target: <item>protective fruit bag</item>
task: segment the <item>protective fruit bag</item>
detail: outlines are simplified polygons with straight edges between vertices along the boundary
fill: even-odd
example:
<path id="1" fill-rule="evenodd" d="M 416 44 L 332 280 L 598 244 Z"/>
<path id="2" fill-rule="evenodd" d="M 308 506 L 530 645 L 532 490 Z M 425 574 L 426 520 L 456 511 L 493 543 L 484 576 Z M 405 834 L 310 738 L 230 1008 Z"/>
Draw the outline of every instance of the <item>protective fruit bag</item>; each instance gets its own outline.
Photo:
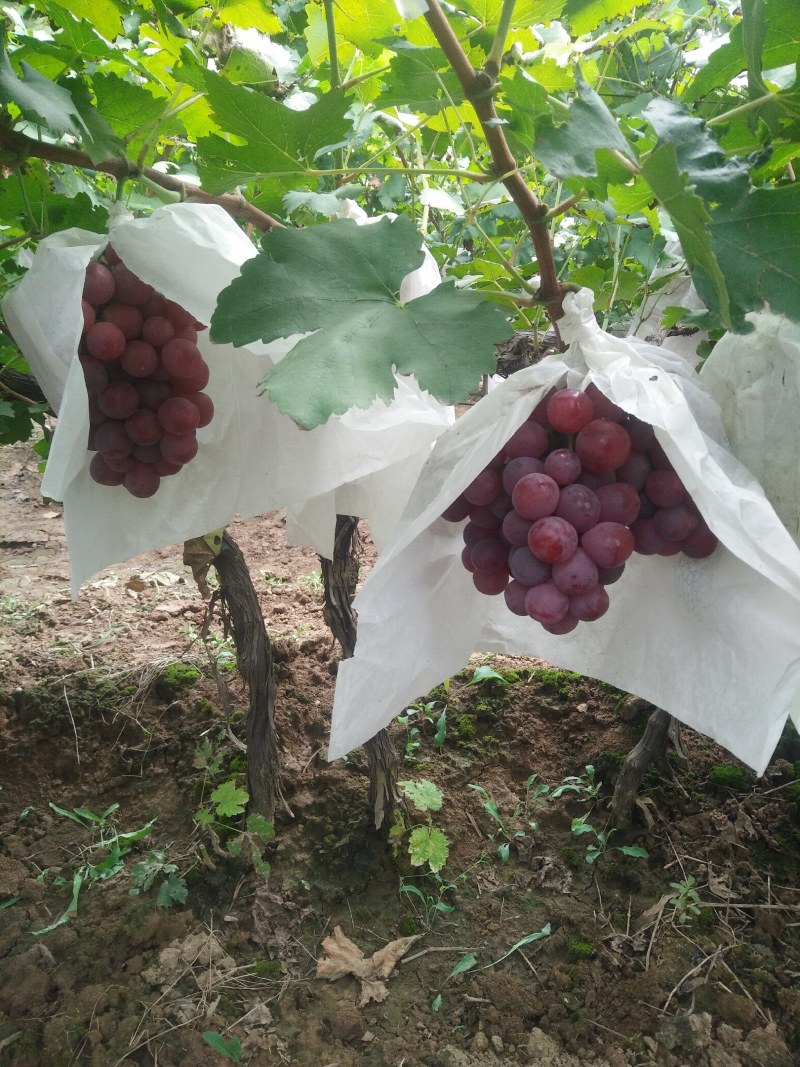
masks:
<path id="1" fill-rule="evenodd" d="M 800 552 L 755 479 L 727 449 L 719 408 L 685 358 L 633 339 L 619 339 L 603 332 L 596 323 L 590 290 L 567 295 L 559 329 L 568 349 L 516 374 L 496 386 L 438 439 L 396 532 L 356 599 L 358 640 L 355 657 L 339 666 L 329 758 L 340 757 L 373 735 L 414 699 L 463 667 L 474 651 L 533 657 L 604 681 L 641 696 L 719 742 L 761 774 L 791 713 L 797 719 L 800 700 Z M 533 620 L 510 612 L 502 595 L 481 595 L 462 562 L 461 524 L 440 517 L 500 452 L 553 388 L 583 389 L 591 383 L 619 408 L 653 427 L 658 444 L 686 487 L 697 510 L 721 543 L 708 558 L 632 554 L 623 575 L 610 589 L 606 614 L 565 634 L 549 633 Z"/>
<path id="2" fill-rule="evenodd" d="M 59 418 L 43 483 L 43 494 L 63 502 L 74 595 L 88 577 L 110 564 L 220 528 L 237 515 L 245 518 L 286 506 L 288 535 L 326 555 L 332 555 L 336 513 L 359 514 L 369 519 L 378 542 L 393 528 L 435 437 L 453 422 L 453 412 L 421 391 L 411 379 L 399 379 L 393 402 L 336 417 L 314 431 L 302 431 L 258 391 L 266 371 L 290 351 L 297 338 L 239 348 L 211 343 L 207 330 L 199 330 L 196 344 L 208 368 L 209 382 L 202 388 L 213 404 L 213 419 L 196 429 L 197 454 L 172 477 L 163 477 L 155 493 L 143 499 L 131 495 L 122 485 L 96 484 L 91 475 L 90 402 L 79 352 L 88 340 L 81 300 L 87 265 L 105 255 L 109 243 L 126 268 L 201 326 L 209 324 L 220 291 L 238 275 L 241 264 L 257 253 L 252 243 L 223 209 L 213 206 L 181 204 L 158 209 L 148 218 L 134 219 L 125 212 L 112 220 L 108 236 L 73 228 L 42 241 L 26 276 L 3 301 L 3 311 L 13 335 Z M 428 261 L 403 281 L 406 299 L 423 294 L 439 283 L 438 270 Z M 108 306 L 101 302 L 97 314 L 108 317 Z"/>

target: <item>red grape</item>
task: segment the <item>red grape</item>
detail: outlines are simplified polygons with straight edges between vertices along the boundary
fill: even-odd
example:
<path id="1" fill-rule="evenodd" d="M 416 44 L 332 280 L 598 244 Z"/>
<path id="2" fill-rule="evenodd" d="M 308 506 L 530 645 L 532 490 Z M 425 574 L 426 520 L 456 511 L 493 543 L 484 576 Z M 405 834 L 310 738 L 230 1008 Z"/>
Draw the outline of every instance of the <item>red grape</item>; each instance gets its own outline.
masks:
<path id="1" fill-rule="evenodd" d="M 697 529 L 699 522 L 697 515 L 685 505 L 682 504 L 674 507 L 660 508 L 653 518 L 654 527 L 660 536 L 669 541 L 681 541 L 687 538 Z"/>
<path id="2" fill-rule="evenodd" d="M 97 398 L 98 405 L 103 414 L 112 419 L 127 419 L 139 408 L 139 395 L 136 389 L 128 383 L 120 381 L 110 383 L 104 391 Z"/>
<path id="3" fill-rule="evenodd" d="M 199 411 L 191 402 L 184 397 L 174 397 L 164 401 L 157 411 L 157 419 L 164 431 L 170 434 L 184 434 L 196 429 L 199 422 Z"/>
<path id="4" fill-rule="evenodd" d="M 118 359 L 124 351 L 127 343 L 125 336 L 119 328 L 112 323 L 97 321 L 84 333 L 84 340 L 88 353 L 98 359 L 105 361 Z"/>
<path id="5" fill-rule="evenodd" d="M 110 322 L 117 326 L 122 332 L 127 340 L 138 338 L 141 334 L 143 320 L 142 315 L 138 308 L 128 304 L 116 302 L 107 305 L 103 310 L 102 315 L 103 321 Z"/>
<path id="6" fill-rule="evenodd" d="M 463 492 L 464 498 L 472 505 L 480 505 L 485 506 L 491 504 L 498 496 L 502 487 L 501 478 L 497 471 L 486 467 L 466 488 Z"/>
<path id="7" fill-rule="evenodd" d="M 686 502 L 690 497 L 677 473 L 673 470 L 661 469 L 656 469 L 649 474 L 645 482 L 644 491 L 653 503 L 660 508 L 670 508 Z"/>
<path id="8" fill-rule="evenodd" d="M 115 287 L 113 275 L 106 266 L 93 259 L 87 266 L 82 298 L 92 305 L 99 306 L 110 300 L 114 294 Z"/>
<path id="9" fill-rule="evenodd" d="M 151 496 L 158 490 L 160 483 L 160 477 L 151 464 L 138 463 L 124 475 L 124 486 L 133 496 L 144 498 Z"/>
<path id="10" fill-rule="evenodd" d="M 638 492 L 633 486 L 625 482 L 617 482 L 597 488 L 596 493 L 601 505 L 600 522 L 610 521 L 629 526 L 638 518 L 641 507 L 641 503 Z"/>
<path id="11" fill-rule="evenodd" d="M 546 431 L 538 422 L 526 421 L 518 429 L 506 443 L 504 450 L 506 457 L 510 459 L 523 456 L 538 458 L 544 454 L 548 447 L 548 437 Z"/>
<path id="12" fill-rule="evenodd" d="M 156 348 L 160 348 L 175 336 L 175 329 L 170 320 L 163 316 L 157 315 L 153 315 L 144 319 L 142 326 L 141 333 L 142 338 Z"/>
<path id="13" fill-rule="evenodd" d="M 82 366 L 88 395 L 91 397 L 97 397 L 106 387 L 109 380 L 107 370 L 103 362 L 87 355 L 80 357 L 80 362 Z"/>
<path id="14" fill-rule="evenodd" d="M 170 462 L 184 464 L 193 459 L 197 452 L 198 445 L 193 432 L 177 435 L 166 433 L 162 435 L 159 444 L 161 455 Z"/>
<path id="15" fill-rule="evenodd" d="M 527 456 L 520 456 L 512 459 L 506 464 L 502 474 L 502 482 L 505 492 L 511 494 L 517 482 L 522 477 L 528 474 L 543 473 L 544 465 L 542 460 Z"/>
<path id="16" fill-rule="evenodd" d="M 622 466 L 630 456 L 631 450 L 630 438 L 624 428 L 618 424 L 607 419 L 596 419 L 583 428 L 578 434 L 575 443 L 575 449 L 585 468 L 593 473 L 603 473 L 613 471 Z"/>
<path id="17" fill-rule="evenodd" d="M 553 564 L 562 563 L 571 558 L 578 546 L 578 534 L 574 526 L 562 518 L 554 516 L 548 516 L 534 522 L 528 534 L 528 545 L 533 555 L 546 563 Z"/>
<path id="18" fill-rule="evenodd" d="M 94 436 L 94 443 L 97 451 L 101 452 L 105 458 L 125 458 L 132 452 L 133 443 L 130 439 L 123 424 L 113 419 L 97 427 Z"/>
<path id="19" fill-rule="evenodd" d="M 459 522 L 466 518 L 469 513 L 470 507 L 469 503 L 464 498 L 462 493 L 443 513 L 441 517 L 447 521 L 452 522 Z"/>
<path id="20" fill-rule="evenodd" d="M 604 586 L 597 584 L 585 592 L 569 597 L 568 609 L 571 614 L 581 621 L 595 621 L 604 615 L 608 609 L 610 601 Z"/>
<path id="21" fill-rule="evenodd" d="M 602 521 L 583 534 L 581 541 L 581 547 L 599 567 L 608 568 L 616 567 L 628 560 L 634 549 L 634 536 L 628 528 L 620 523 Z"/>
<path id="22" fill-rule="evenodd" d="M 512 494 L 513 507 L 522 517 L 534 520 L 550 515 L 555 511 L 559 501 L 559 487 L 553 479 L 544 474 L 530 474 L 521 478 L 514 487 Z"/>
<path id="23" fill-rule="evenodd" d="M 591 399 L 585 392 L 575 389 L 560 389 L 550 398 L 546 406 L 546 415 L 551 426 L 557 431 L 568 434 L 576 433 L 591 422 L 595 416 L 595 410 Z"/>
<path id="24" fill-rule="evenodd" d="M 509 554 L 508 565 L 512 577 L 530 587 L 537 585 L 551 578 L 551 567 L 535 557 L 526 545 L 512 550 Z"/>
<path id="25" fill-rule="evenodd" d="M 136 339 L 128 342 L 119 362 L 124 371 L 135 378 L 149 378 L 158 365 L 158 356 L 153 346 L 141 339 Z"/>
<path id="26" fill-rule="evenodd" d="M 596 418 L 608 419 L 614 422 L 620 422 L 626 418 L 626 413 L 601 392 L 593 382 L 588 384 L 585 391 L 593 403 Z"/>
<path id="27" fill-rule="evenodd" d="M 480 572 L 476 571 L 472 576 L 473 583 L 478 591 L 486 595 L 498 595 L 504 592 L 509 580 L 509 573 L 507 569 L 503 568 L 502 570 L 491 572 Z"/>
<path id="28" fill-rule="evenodd" d="M 568 612 L 564 617 L 557 622 L 553 623 L 541 623 L 542 627 L 548 632 L 554 635 L 564 635 L 573 631 L 578 625 L 579 619 L 572 615 Z"/>
<path id="29" fill-rule="evenodd" d="M 556 515 L 572 524 L 579 533 L 583 533 L 595 525 L 599 520 L 601 508 L 600 501 L 596 493 L 587 487 L 579 484 L 574 484 L 563 488 L 560 493 L 558 504 L 555 511 Z"/>
<path id="30" fill-rule="evenodd" d="M 92 479 L 99 484 L 110 486 L 121 485 L 125 477 L 124 473 L 115 471 L 110 468 L 101 454 L 99 453 L 93 456 L 89 466 L 89 472 Z"/>
<path id="31" fill-rule="evenodd" d="M 561 620 L 567 613 L 570 607 L 570 600 L 551 580 L 530 588 L 525 598 L 525 606 L 527 614 L 532 618 L 542 623 L 553 624 Z"/>
<path id="32" fill-rule="evenodd" d="M 552 570 L 552 579 L 554 583 L 561 591 L 570 596 L 585 592 L 599 582 L 598 567 L 582 548 L 577 548 L 571 558 L 565 562 L 554 564 Z"/>
<path id="33" fill-rule="evenodd" d="M 468 513 L 470 522 L 487 530 L 496 530 L 500 528 L 502 524 L 502 520 L 493 512 L 489 506 L 481 505 L 472 505 Z"/>
<path id="34" fill-rule="evenodd" d="M 139 306 L 144 305 L 154 293 L 153 287 L 147 284 L 120 262 L 114 267 L 112 272 L 115 288 L 115 295 L 118 302 Z"/>
<path id="35" fill-rule="evenodd" d="M 684 554 L 695 559 L 705 558 L 711 555 L 718 543 L 717 538 L 702 519 L 700 519 L 697 528 L 686 538 L 680 543 L 680 547 Z"/>
<path id="36" fill-rule="evenodd" d="M 497 538 L 485 538 L 475 543 L 471 550 L 471 561 L 476 571 L 491 573 L 507 568 L 507 547 Z"/>
<path id="37" fill-rule="evenodd" d="M 527 546 L 528 542 L 528 532 L 531 526 L 531 521 L 523 518 L 516 511 L 512 510 L 504 517 L 502 525 L 502 533 L 504 537 L 509 544 L 516 547 Z"/>
<path id="38" fill-rule="evenodd" d="M 154 411 L 144 408 L 140 408 L 124 422 L 125 429 L 133 444 L 143 446 L 156 444 L 162 435 L 162 428 Z"/>
<path id="39" fill-rule="evenodd" d="M 504 595 L 506 605 L 511 612 L 520 616 L 526 616 L 527 612 L 525 608 L 525 598 L 528 591 L 529 587 L 515 579 L 512 579 L 505 588 Z"/>
<path id="40" fill-rule="evenodd" d="M 582 473 L 582 464 L 580 459 L 572 449 L 561 448 L 552 451 L 545 457 L 543 472 L 563 487 L 577 481 Z"/>

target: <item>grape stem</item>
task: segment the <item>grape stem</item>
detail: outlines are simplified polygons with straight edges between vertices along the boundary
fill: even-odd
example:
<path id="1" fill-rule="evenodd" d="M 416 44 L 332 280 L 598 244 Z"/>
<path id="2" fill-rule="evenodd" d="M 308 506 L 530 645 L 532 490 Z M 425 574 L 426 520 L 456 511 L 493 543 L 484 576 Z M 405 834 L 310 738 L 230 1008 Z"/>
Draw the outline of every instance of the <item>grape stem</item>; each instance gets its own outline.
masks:
<path id="1" fill-rule="evenodd" d="M 565 290 L 558 278 L 547 222 L 548 206 L 537 198 L 520 172 L 498 120 L 493 98 L 494 82 L 491 69 L 478 71 L 472 65 L 438 0 L 429 0 L 425 18 L 457 77 L 467 99 L 472 105 L 481 124 L 492 158 L 494 174 L 504 185 L 520 212 L 530 232 L 534 246 L 540 278 L 539 299 L 547 308 L 548 315 L 553 323 L 563 315 L 562 302 Z M 512 4 L 504 3 L 503 10 L 510 20 Z"/>
<path id="2" fill-rule="evenodd" d="M 119 181 L 142 178 L 165 190 L 178 193 L 195 202 L 218 205 L 234 217 L 242 220 L 261 231 L 268 231 L 276 227 L 283 227 L 282 223 L 254 206 L 238 193 L 212 195 L 193 185 L 187 185 L 183 180 L 150 167 L 139 170 L 132 166 L 128 160 L 119 158 L 96 162 L 87 154 L 77 150 L 40 141 L 0 124 L 0 147 L 8 149 L 22 159 L 34 157 L 50 162 L 64 164 L 81 169 L 107 173 Z"/>

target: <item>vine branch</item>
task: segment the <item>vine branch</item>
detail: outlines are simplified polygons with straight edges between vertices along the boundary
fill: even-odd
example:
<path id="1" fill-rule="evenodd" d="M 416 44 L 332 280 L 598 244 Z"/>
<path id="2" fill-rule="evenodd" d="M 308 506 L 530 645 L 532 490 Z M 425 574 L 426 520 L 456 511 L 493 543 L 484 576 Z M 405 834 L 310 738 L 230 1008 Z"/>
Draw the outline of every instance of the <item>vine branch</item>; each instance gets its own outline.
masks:
<path id="1" fill-rule="evenodd" d="M 231 215 L 264 232 L 284 225 L 250 203 L 239 194 L 232 193 L 214 195 L 154 168 L 146 167 L 140 170 L 132 166 L 129 161 L 123 158 L 94 162 L 88 154 L 68 147 L 42 142 L 0 124 L 0 147 L 8 149 L 23 159 L 31 157 L 84 169 L 108 174 L 118 180 L 143 178 L 156 186 L 201 203 L 218 205 Z"/>
<path id="2" fill-rule="evenodd" d="M 481 124 L 491 155 L 495 177 L 503 183 L 530 231 L 536 255 L 541 283 L 538 297 L 547 306 L 549 318 L 554 321 L 562 316 L 561 306 L 564 290 L 558 278 L 547 222 L 548 207 L 535 196 L 522 175 L 500 126 L 492 95 L 495 81 L 488 70 L 478 71 L 473 67 L 452 28 L 438 0 L 429 0 L 425 18 L 457 77 L 467 99 L 472 105 Z M 506 1 L 503 6 L 503 15 L 507 17 L 510 24 L 512 4 Z"/>

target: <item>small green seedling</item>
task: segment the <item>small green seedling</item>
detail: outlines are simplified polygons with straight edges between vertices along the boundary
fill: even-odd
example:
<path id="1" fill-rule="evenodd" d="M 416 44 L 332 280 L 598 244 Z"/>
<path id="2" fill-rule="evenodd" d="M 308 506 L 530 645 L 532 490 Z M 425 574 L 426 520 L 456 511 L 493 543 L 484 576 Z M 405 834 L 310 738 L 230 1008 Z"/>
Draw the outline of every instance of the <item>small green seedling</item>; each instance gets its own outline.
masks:
<path id="1" fill-rule="evenodd" d="M 134 896 L 144 892 L 149 892 L 158 878 L 163 879 L 156 894 L 156 903 L 159 907 L 170 908 L 175 903 L 186 904 L 188 891 L 185 880 L 179 875 L 177 865 L 166 861 L 166 849 L 151 850 L 146 857 L 131 868 L 130 873 L 132 887 L 129 891 L 129 895 Z"/>
<path id="2" fill-rule="evenodd" d="M 696 889 L 696 880 L 692 875 L 685 877 L 682 881 L 670 883 L 670 887 L 676 891 L 669 901 L 675 909 L 675 916 L 679 925 L 683 925 L 701 916 L 701 903 L 699 895 Z"/>
<path id="3" fill-rule="evenodd" d="M 203 1033 L 203 1037 L 212 1049 L 231 1062 L 238 1064 L 242 1062 L 242 1047 L 240 1039 L 236 1035 L 226 1038 L 221 1034 L 215 1031 L 208 1031 Z"/>
<path id="4" fill-rule="evenodd" d="M 441 810 L 443 799 L 443 792 L 427 779 L 415 781 L 403 781 L 399 784 L 405 796 L 416 810 L 427 815 L 427 825 L 414 827 L 408 838 L 408 855 L 413 866 L 428 866 L 430 872 L 436 874 L 445 866 L 449 853 L 450 841 L 442 831 L 433 824 L 431 813 Z M 390 838 L 396 851 L 407 831 L 400 809 L 395 812 L 395 821 L 390 831 Z"/>
<path id="5" fill-rule="evenodd" d="M 509 819 L 504 819 L 499 810 L 496 803 L 485 788 L 474 783 L 467 786 L 478 793 L 483 799 L 483 811 L 495 822 L 496 830 L 488 835 L 490 840 L 494 841 L 499 837 L 504 838 L 497 846 L 497 854 L 502 863 L 507 863 L 510 855 L 510 845 L 515 840 L 526 837 L 528 832 L 538 830 L 538 823 L 531 819 L 527 821 L 526 829 L 520 828 L 518 824 L 521 817 L 527 815 L 527 796 L 525 806 L 517 802 Z"/>
<path id="6" fill-rule="evenodd" d="M 595 842 L 588 845 L 585 858 L 587 863 L 592 864 L 609 851 L 615 851 L 627 856 L 635 858 L 647 858 L 649 854 L 643 847 L 630 845 L 613 846 L 609 844 L 611 838 L 617 831 L 613 829 L 609 831 L 598 831 L 588 820 L 588 815 L 583 815 L 572 820 L 571 828 L 573 835 L 580 836 L 592 833 L 595 837 Z"/>

